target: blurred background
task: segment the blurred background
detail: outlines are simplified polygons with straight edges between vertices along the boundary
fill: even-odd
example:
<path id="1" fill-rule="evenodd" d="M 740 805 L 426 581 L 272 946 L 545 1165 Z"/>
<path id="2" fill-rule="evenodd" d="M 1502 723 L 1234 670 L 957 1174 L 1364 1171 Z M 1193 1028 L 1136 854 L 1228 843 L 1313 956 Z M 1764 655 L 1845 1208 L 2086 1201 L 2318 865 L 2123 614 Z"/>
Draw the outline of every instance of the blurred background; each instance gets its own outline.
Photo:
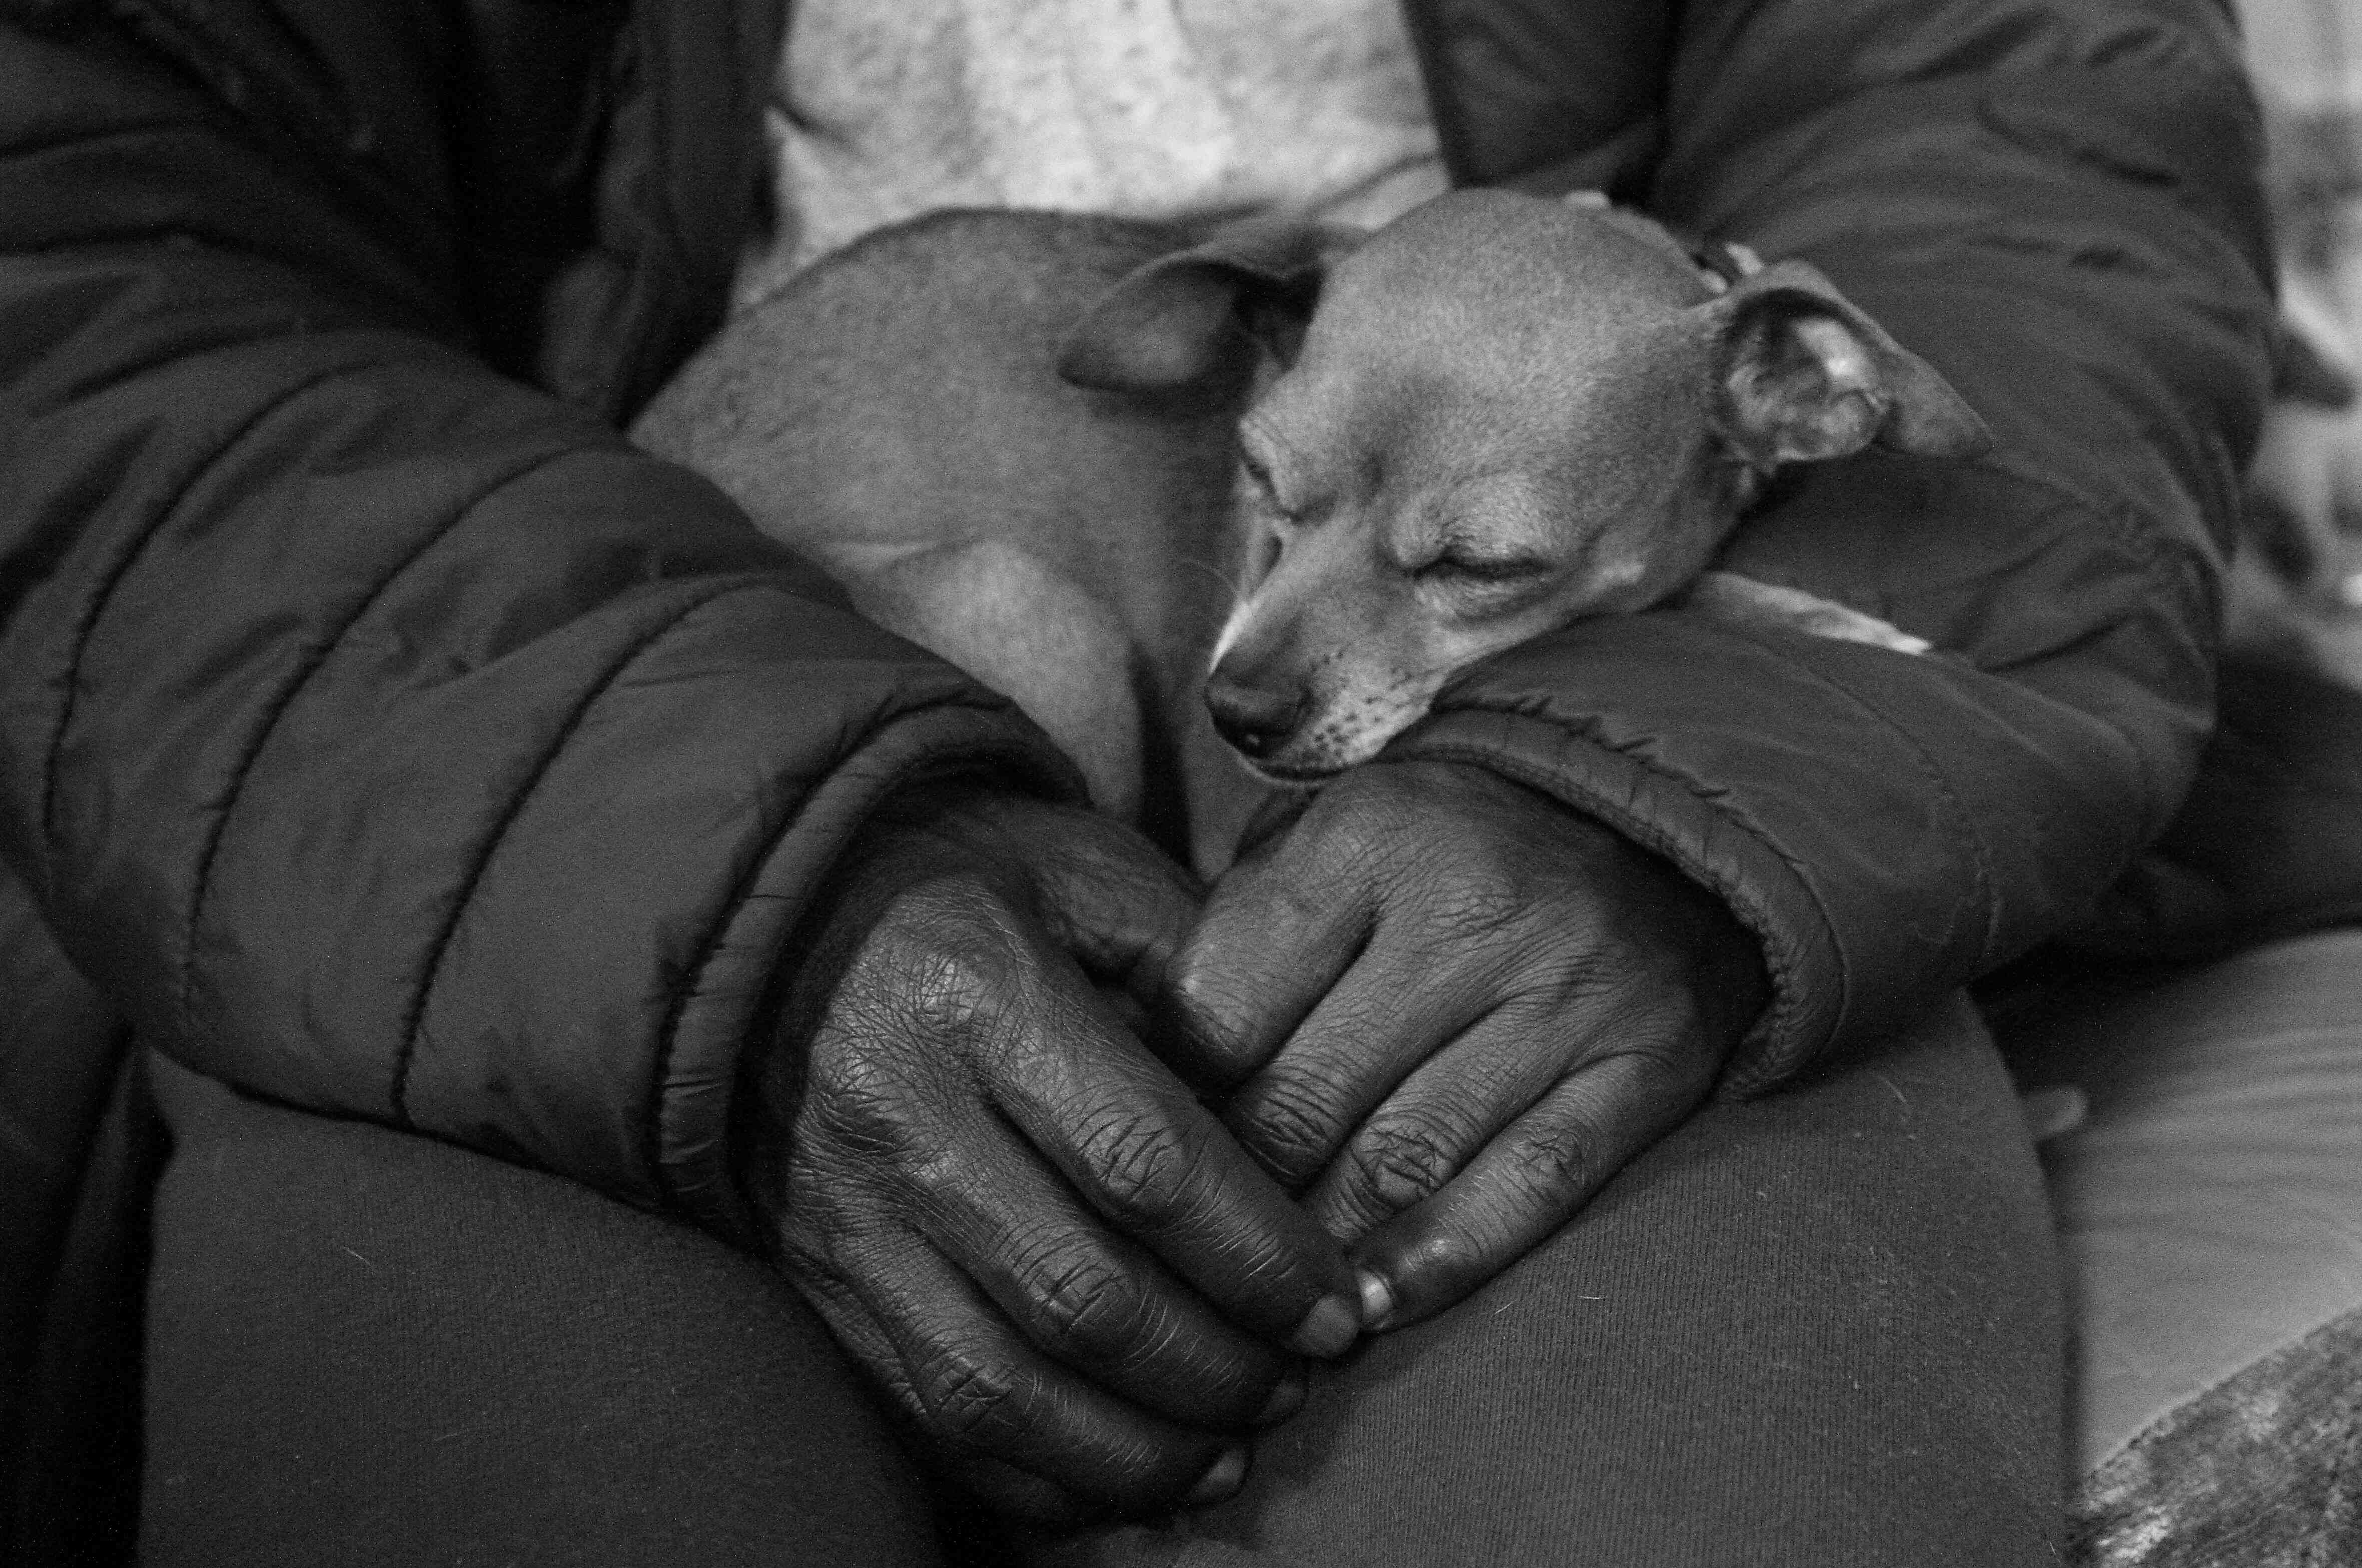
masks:
<path id="1" fill-rule="evenodd" d="M 2233 573 L 2229 609 L 2232 639 L 2248 650 L 2303 664 L 2362 688 L 2362 0 L 2236 0 L 2270 137 L 2268 186 L 2279 229 L 2284 312 L 2279 392 L 2246 497 L 2246 534 Z"/>

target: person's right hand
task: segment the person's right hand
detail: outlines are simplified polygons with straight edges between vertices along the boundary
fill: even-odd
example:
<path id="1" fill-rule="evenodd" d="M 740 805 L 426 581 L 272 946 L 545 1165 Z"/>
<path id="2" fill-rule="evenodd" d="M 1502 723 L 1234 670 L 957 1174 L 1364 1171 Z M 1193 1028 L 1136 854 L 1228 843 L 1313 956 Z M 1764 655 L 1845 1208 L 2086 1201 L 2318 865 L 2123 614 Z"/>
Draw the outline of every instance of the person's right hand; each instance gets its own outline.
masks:
<path id="1" fill-rule="evenodd" d="M 1288 1353 L 1340 1354 L 1359 1329 L 1354 1277 L 1338 1248 L 1129 1031 L 1093 981 L 1149 995 L 1197 911 L 1181 872 L 1129 828 L 1076 808 L 939 789 L 915 794 L 871 826 L 833 879 L 763 1082 L 749 1185 L 775 1224 L 786 1270 L 844 1348 L 885 1388 L 953 1475 L 1000 1508 L 1047 1522 L 1214 1500 L 1235 1490 L 1245 1471 L 1245 1430 L 1289 1414 L 1304 1397 L 1302 1371 Z"/>

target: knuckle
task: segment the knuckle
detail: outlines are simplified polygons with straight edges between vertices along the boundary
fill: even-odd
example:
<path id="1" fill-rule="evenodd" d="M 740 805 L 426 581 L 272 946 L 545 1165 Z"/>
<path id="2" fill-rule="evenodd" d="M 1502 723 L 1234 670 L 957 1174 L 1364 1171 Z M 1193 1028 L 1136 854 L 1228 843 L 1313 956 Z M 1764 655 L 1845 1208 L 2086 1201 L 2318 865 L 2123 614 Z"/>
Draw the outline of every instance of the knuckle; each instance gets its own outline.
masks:
<path id="1" fill-rule="evenodd" d="M 962 1216 L 971 1213 L 973 1194 L 980 1174 L 963 1150 L 946 1146 L 924 1146 L 914 1139 L 907 1141 L 894 1172 L 899 1184 L 909 1195 L 912 1212 L 941 1218 Z"/>
<path id="2" fill-rule="evenodd" d="M 1415 890 L 1418 904 L 1437 937 L 1466 953 L 1515 960 L 1524 964 L 1562 964 L 1566 944 L 1562 931 L 1538 918 L 1538 905 L 1530 892 L 1502 869 L 1465 860 L 1437 875 L 1423 878 Z"/>
<path id="3" fill-rule="evenodd" d="M 1275 1073 L 1257 1085 L 1251 1096 L 1242 1096 L 1234 1116 L 1253 1151 L 1268 1165 L 1290 1180 L 1306 1180 L 1326 1159 L 1336 1142 L 1339 1120 L 1328 1096 L 1316 1084 Z"/>
<path id="4" fill-rule="evenodd" d="M 1100 1197 L 1123 1221 L 1156 1223 L 1182 1216 L 1190 1203 L 1206 1154 L 1202 1140 L 1154 1112 L 1118 1109 L 1095 1119 L 1078 1143 L 1081 1156 L 1095 1176 Z"/>
<path id="5" fill-rule="evenodd" d="M 907 1213 L 956 1214 L 971 1197 L 979 1176 L 975 1146 L 957 1133 L 961 1117 L 944 1097 L 944 1086 L 913 1072 L 889 1049 L 854 1050 L 813 1073 L 790 1132 L 786 1164 L 788 1204 L 828 1211 L 882 1201 L 897 1204 Z"/>
<path id="6" fill-rule="evenodd" d="M 897 891 L 869 932 L 831 1004 L 831 1011 L 860 1020 L 867 1032 L 917 1029 L 934 1035 L 959 1033 L 1004 1010 L 1024 971 L 1024 944 L 1011 926 L 1008 910 L 987 887 L 955 874 Z"/>
<path id="7" fill-rule="evenodd" d="M 1042 1327 L 1055 1339 L 1098 1361 L 1120 1361 L 1133 1353 L 1146 1338 L 1154 1312 L 1135 1277 L 1113 1259 L 1090 1249 L 1067 1246 L 1049 1252 L 1020 1271 L 1021 1285 Z"/>
<path id="8" fill-rule="evenodd" d="M 1570 1118 L 1516 1134 L 1507 1151 L 1535 1193 L 1550 1201 L 1569 1202 L 1580 1198 L 1607 1174 L 1603 1154 L 1607 1141 L 1585 1118 Z"/>
<path id="9" fill-rule="evenodd" d="M 972 926 L 944 933 L 943 939 L 905 958 L 904 1006 L 912 1023 L 927 1036 L 941 1037 L 967 1033 L 999 1011 L 1004 1002 L 1009 965 L 998 944 Z"/>
<path id="10" fill-rule="evenodd" d="M 879 1050 L 856 1029 L 827 1027 L 815 1035 L 809 1051 L 800 1121 L 862 1146 L 886 1146 L 895 1143 L 912 1088 L 894 1053 Z"/>
<path id="11" fill-rule="evenodd" d="M 1464 1131 L 1438 1117 L 1414 1113 L 1370 1122 L 1355 1139 L 1348 1153 L 1353 1170 L 1365 1188 L 1385 1208 L 1397 1211 L 1423 1200 L 1448 1182 L 1459 1167 L 1460 1151 L 1467 1145 Z"/>
<path id="12" fill-rule="evenodd" d="M 855 1027 L 823 1029 L 814 1039 L 809 1055 L 805 1087 L 789 1131 L 787 1165 L 790 1175 L 822 1178 L 846 1190 L 908 1184 L 927 1191 L 956 1183 L 966 1172 L 968 1146 L 950 1134 L 958 1123 L 955 1081 L 920 1059 L 889 1033 Z"/>
<path id="13" fill-rule="evenodd" d="M 1014 1369 L 965 1344 L 938 1347 L 915 1371 L 911 1382 L 924 1422 L 940 1436 L 960 1444 L 980 1444 L 993 1430 L 1009 1423 L 1013 1410 L 1021 1408 L 1022 1381 Z"/>

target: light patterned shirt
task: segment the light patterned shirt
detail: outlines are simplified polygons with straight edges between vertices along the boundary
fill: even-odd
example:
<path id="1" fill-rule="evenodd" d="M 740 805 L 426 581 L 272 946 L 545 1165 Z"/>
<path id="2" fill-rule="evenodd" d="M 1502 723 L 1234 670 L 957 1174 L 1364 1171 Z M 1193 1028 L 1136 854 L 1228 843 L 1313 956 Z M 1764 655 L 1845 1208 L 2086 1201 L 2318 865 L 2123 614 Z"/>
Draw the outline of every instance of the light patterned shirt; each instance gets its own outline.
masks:
<path id="1" fill-rule="evenodd" d="M 1179 220 L 1287 210 L 1375 225 L 1440 191 L 1446 182 L 1425 94 L 1396 0 L 799 0 L 774 83 L 767 117 L 780 231 L 742 263 L 735 297 L 741 308 L 768 294 L 803 265 L 877 228 L 948 206 L 1047 208 Z"/>

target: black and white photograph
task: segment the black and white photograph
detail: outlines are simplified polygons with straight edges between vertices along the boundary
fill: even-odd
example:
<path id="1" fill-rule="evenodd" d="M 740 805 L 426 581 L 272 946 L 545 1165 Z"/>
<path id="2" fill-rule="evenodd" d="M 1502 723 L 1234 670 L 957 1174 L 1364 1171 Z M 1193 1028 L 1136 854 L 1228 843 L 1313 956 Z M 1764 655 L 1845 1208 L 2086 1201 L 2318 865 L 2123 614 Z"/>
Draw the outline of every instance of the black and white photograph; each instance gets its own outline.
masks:
<path id="1" fill-rule="evenodd" d="M 0 1568 L 2362 1568 L 2362 0 L 0 0 Z"/>

